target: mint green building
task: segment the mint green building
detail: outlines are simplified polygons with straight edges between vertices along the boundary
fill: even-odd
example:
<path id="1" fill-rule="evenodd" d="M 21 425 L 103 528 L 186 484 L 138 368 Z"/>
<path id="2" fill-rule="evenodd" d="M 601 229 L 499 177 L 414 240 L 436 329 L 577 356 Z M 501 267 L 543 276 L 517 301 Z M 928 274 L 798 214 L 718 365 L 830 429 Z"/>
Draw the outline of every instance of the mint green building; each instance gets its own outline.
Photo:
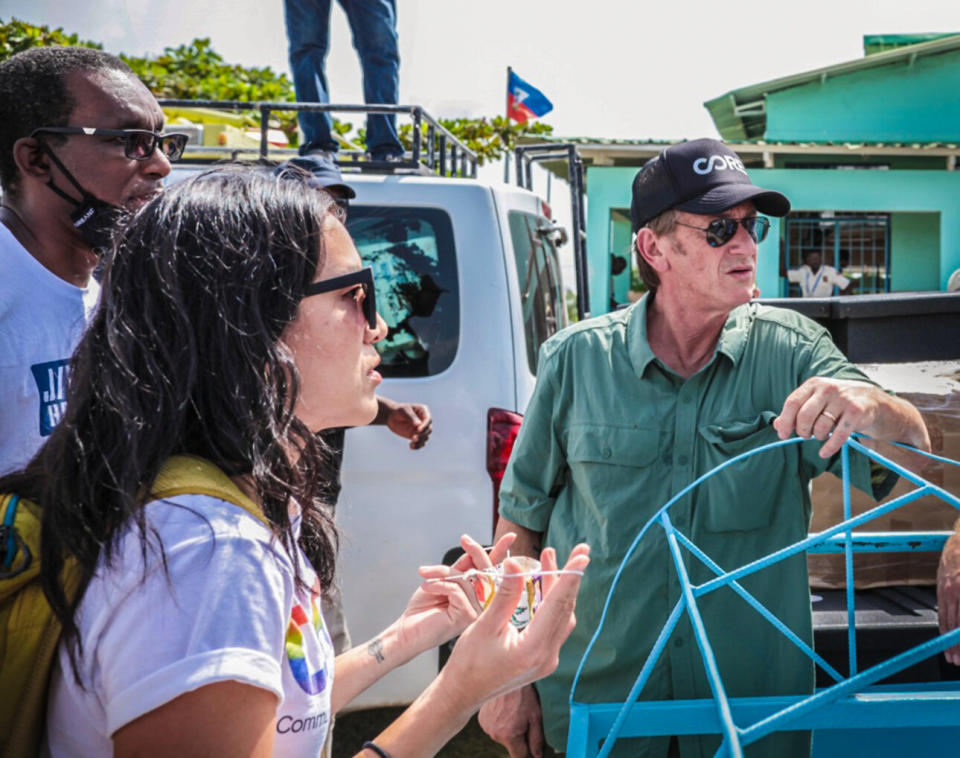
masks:
<path id="1" fill-rule="evenodd" d="M 820 250 L 825 263 L 841 269 L 860 293 L 952 289 L 951 277 L 960 267 L 960 172 L 956 171 L 960 140 L 960 35 L 880 35 L 864 37 L 864 58 L 737 89 L 705 103 L 722 138 L 739 152 L 755 184 L 781 191 L 792 200 L 793 210 L 785 220 L 774 219 L 770 234 L 759 250 L 758 285 L 764 298 L 794 295 L 781 272 L 799 265 L 806 250 Z M 630 257 L 630 184 L 639 166 L 672 142 L 576 140 L 586 165 L 589 275 L 592 312 L 598 314 L 627 301 L 631 269 L 611 275 L 611 255 Z"/>

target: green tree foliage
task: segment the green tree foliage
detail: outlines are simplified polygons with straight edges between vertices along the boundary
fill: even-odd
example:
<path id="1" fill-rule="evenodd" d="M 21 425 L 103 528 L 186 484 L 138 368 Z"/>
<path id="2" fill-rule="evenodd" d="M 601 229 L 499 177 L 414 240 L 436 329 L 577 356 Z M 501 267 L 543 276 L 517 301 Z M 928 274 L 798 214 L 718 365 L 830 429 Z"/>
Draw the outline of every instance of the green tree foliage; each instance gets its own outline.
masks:
<path id="1" fill-rule="evenodd" d="M 119 53 L 120 57 L 152 91 L 159 98 L 255 101 L 291 101 L 295 99 L 292 83 L 284 73 L 278 74 L 268 67 L 246 67 L 226 63 L 221 55 L 214 50 L 210 38 L 196 38 L 189 44 L 165 48 L 161 55 L 140 57 Z M 67 34 L 60 28 L 33 25 L 16 19 L 6 22 L 0 19 L 0 61 L 31 47 L 61 45 L 80 46 L 103 49 L 101 44 L 80 39 L 77 34 Z"/>
<path id="2" fill-rule="evenodd" d="M 123 54 L 119 55 L 158 98 L 288 102 L 296 100 L 293 85 L 285 73 L 276 73 L 269 67 L 248 67 L 228 63 L 213 49 L 210 38 L 197 38 L 188 44 L 165 48 L 160 55 L 137 57 Z M 552 134 L 552 127 L 539 121 L 518 124 L 501 115 L 490 118 L 439 119 L 443 126 L 478 155 L 480 163 L 500 158 L 523 137 L 545 137 Z M 34 25 L 14 18 L 7 22 L 0 18 L 0 61 L 31 47 L 57 45 L 82 46 L 103 49 L 101 44 L 80 39 L 77 34 L 68 34 L 61 28 Z M 353 124 L 334 119 L 334 132 L 362 150 L 365 146 L 365 130 L 361 127 L 354 132 Z M 292 145 L 297 143 L 296 113 L 291 112 L 274 112 L 271 125 L 283 129 Z M 413 126 L 408 123 L 399 126 L 399 137 L 408 150 L 413 143 Z M 259 113 L 251 111 L 247 114 L 251 126 L 258 125 Z"/>
<path id="3" fill-rule="evenodd" d="M 162 54 L 155 57 L 120 56 L 144 82 L 158 98 L 234 100 L 243 101 L 294 101 L 293 85 L 284 73 L 278 74 L 269 67 L 247 67 L 226 63 L 221 55 L 213 49 L 209 38 L 196 38 L 189 44 L 165 48 Z"/>
<path id="4" fill-rule="evenodd" d="M 79 46 L 97 49 L 103 49 L 101 44 L 80 39 L 77 34 L 66 34 L 62 28 L 50 29 L 49 27 L 32 25 L 14 18 L 7 22 L 0 18 L 0 60 L 4 60 L 15 54 L 34 47 L 58 45 L 67 46 Z"/>
<path id="5" fill-rule="evenodd" d="M 504 116 L 475 118 L 438 119 L 439 123 L 478 156 L 478 162 L 482 165 L 488 161 L 498 160 L 515 147 L 520 138 L 531 137 L 546 137 L 552 134 L 553 129 L 550 125 L 537 121 L 521 124 L 511 121 Z M 412 146 L 414 133 L 412 124 L 401 124 L 398 129 L 398 135 L 402 144 L 409 150 Z M 361 143 L 365 142 L 365 130 L 359 129 L 357 139 Z M 424 144 L 428 134 L 428 128 L 424 125 L 422 129 Z"/>
<path id="6" fill-rule="evenodd" d="M 189 44 L 165 48 L 160 55 L 139 57 L 120 53 L 119 57 L 125 62 L 158 98 L 254 101 L 295 101 L 293 86 L 286 74 L 278 74 L 268 67 L 247 67 L 226 63 L 221 55 L 214 50 L 210 38 L 196 38 Z M 62 29 L 33 25 L 14 18 L 7 22 L 0 18 L 0 60 L 32 47 L 59 45 L 82 46 L 103 49 L 102 44 L 78 39 L 78 35 L 65 33 Z M 283 129 L 294 144 L 296 139 L 296 116 L 294 112 L 277 112 L 272 125 Z M 247 115 L 251 125 L 258 125 L 259 113 L 251 112 Z"/>
<path id="7" fill-rule="evenodd" d="M 269 67 L 248 67 L 226 63 L 221 55 L 213 49 L 209 38 L 196 38 L 189 44 L 165 48 L 161 55 L 148 57 L 120 56 L 158 98 L 285 102 L 295 100 L 293 85 L 284 73 L 277 74 Z M 282 129 L 292 144 L 296 144 L 297 138 L 296 112 L 280 111 L 272 114 L 271 125 Z M 247 112 L 247 120 L 251 126 L 259 125 L 259 112 Z"/>
<path id="8" fill-rule="evenodd" d="M 473 119 L 440 119 L 440 123 L 477 154 L 481 165 L 489 160 L 498 160 L 508 151 L 512 150 L 521 138 L 530 137 L 547 137 L 553 134 L 553 127 L 540 121 L 531 121 L 524 124 L 515 123 L 504 116 L 496 116 L 490 119 L 485 118 Z"/>

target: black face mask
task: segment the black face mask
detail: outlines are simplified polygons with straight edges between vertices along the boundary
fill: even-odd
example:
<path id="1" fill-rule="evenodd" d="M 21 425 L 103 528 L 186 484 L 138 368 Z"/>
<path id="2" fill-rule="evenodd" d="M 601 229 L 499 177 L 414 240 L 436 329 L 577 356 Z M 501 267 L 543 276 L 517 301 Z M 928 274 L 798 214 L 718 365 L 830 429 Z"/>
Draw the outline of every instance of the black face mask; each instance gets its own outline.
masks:
<path id="1" fill-rule="evenodd" d="M 77 207 L 70 215 L 70 219 L 84 241 L 93 249 L 99 252 L 107 249 L 111 246 L 114 233 L 127 213 L 124 209 L 101 200 L 84 189 L 75 178 L 65 167 L 52 150 L 43 141 L 38 140 L 41 147 L 81 195 L 81 200 L 76 200 L 54 184 L 52 177 L 46 185 L 59 196 Z"/>

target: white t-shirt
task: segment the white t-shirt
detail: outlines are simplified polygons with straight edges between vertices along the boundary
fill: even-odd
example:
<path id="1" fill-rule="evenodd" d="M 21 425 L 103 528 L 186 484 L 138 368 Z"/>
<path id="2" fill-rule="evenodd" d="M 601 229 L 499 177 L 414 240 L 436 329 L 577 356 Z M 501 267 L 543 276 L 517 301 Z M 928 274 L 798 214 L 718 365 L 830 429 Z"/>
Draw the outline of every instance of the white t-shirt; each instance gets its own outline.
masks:
<path id="1" fill-rule="evenodd" d="M 115 566 L 107 570 L 100 565 L 85 593 L 76 617 L 84 650 L 78 666 L 86 691 L 76 684 L 63 643 L 53 668 L 48 711 L 45 753 L 54 756 L 99 756 L 112 754 L 111 735 L 125 724 L 189 691 L 218 681 L 235 680 L 271 691 L 278 696 L 274 756 L 318 756 L 328 729 L 334 662 L 333 649 L 322 619 L 316 576 L 301 553 L 301 575 L 313 592 L 296 589 L 293 563 L 263 524 L 239 507 L 205 495 L 185 495 L 146 505 L 147 522 L 156 529 L 165 549 L 170 579 L 164 574 L 156 549 L 149 550 L 146 580 L 139 539 L 134 528 L 123 535 Z"/>
<path id="2" fill-rule="evenodd" d="M 87 288 L 78 288 L 49 271 L 21 245 L 6 226 L 0 223 L 0 259 L 4 263 L 0 278 L 0 475 L 18 469 L 28 462 L 62 416 L 65 405 L 65 390 L 69 360 L 96 308 L 100 286 L 92 277 Z"/>
<path id="3" fill-rule="evenodd" d="M 804 264 L 798 269 L 792 269 L 787 272 L 789 282 L 800 284 L 803 297 L 831 297 L 835 286 L 842 290 L 849 286 L 850 280 L 842 275 L 833 266 L 821 265 L 815 274 L 808 265 Z"/>

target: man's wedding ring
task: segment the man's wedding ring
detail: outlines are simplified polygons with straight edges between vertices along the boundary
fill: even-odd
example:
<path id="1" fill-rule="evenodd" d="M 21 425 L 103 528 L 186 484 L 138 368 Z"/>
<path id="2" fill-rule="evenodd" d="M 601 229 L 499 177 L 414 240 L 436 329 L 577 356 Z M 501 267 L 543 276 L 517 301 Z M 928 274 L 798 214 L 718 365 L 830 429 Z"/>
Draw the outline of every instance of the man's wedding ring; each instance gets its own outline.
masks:
<path id="1" fill-rule="evenodd" d="M 833 424 L 837 424 L 838 418 L 829 412 L 825 410 L 821 411 L 821 415 L 827 417 Z"/>

